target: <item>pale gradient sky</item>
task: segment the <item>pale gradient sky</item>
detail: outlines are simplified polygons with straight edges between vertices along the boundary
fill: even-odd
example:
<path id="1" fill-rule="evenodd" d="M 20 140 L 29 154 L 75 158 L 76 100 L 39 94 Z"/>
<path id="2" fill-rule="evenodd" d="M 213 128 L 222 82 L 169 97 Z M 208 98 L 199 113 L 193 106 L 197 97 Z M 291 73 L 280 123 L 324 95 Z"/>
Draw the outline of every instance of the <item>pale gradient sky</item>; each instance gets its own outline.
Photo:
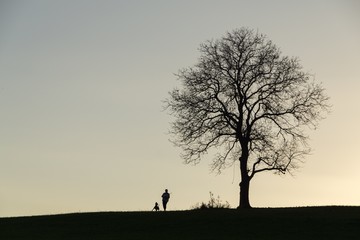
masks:
<path id="1" fill-rule="evenodd" d="M 311 135 L 313 154 L 305 159 L 305 163 L 295 176 L 258 175 L 251 184 L 250 200 L 254 207 L 275 207 L 321 205 L 360 205 L 360 108 L 359 79 L 360 57 L 360 2 L 347 0 L 263 1 L 156 0 L 152 1 L 66 0 L 61 1 L 43 0 L 0 0 L 0 217 L 94 211 L 127 211 L 150 210 L 166 188 L 172 193 L 168 208 L 172 210 L 188 209 L 199 202 L 209 200 L 209 190 L 234 206 L 238 206 L 240 179 L 238 165 L 219 175 L 209 172 L 210 155 L 197 166 L 184 165 L 179 155 L 180 151 L 169 142 L 168 128 L 171 117 L 162 110 L 162 101 L 178 83 L 174 74 L 181 68 L 193 65 L 199 55 L 197 48 L 205 40 L 219 38 L 227 31 L 242 27 L 249 27 L 267 35 L 286 55 L 299 57 L 306 71 L 313 73 L 331 98 L 332 112 Z"/>

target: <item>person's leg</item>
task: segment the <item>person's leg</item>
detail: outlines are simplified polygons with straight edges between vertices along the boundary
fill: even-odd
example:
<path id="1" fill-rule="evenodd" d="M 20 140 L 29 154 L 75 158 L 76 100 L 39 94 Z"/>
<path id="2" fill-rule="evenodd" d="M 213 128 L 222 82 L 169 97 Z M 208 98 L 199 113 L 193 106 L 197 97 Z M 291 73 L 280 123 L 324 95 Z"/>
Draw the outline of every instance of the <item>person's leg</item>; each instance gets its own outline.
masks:
<path id="1" fill-rule="evenodd" d="M 163 208 L 165 212 L 166 210 L 166 206 L 167 202 L 165 201 L 161 202 L 163 203 Z"/>

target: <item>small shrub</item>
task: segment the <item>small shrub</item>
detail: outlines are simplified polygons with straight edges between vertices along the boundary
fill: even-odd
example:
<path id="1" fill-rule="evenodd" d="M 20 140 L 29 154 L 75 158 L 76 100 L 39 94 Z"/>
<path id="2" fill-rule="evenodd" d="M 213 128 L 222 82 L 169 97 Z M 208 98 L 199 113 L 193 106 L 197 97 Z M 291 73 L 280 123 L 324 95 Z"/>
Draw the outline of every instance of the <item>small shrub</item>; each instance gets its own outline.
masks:
<path id="1" fill-rule="evenodd" d="M 215 209 L 226 209 L 230 208 L 230 205 L 226 200 L 224 204 L 218 195 L 217 198 L 215 198 L 213 193 L 211 192 L 209 192 L 210 196 L 210 200 L 206 203 L 205 202 L 199 203 L 192 207 L 192 209 L 197 210 Z"/>

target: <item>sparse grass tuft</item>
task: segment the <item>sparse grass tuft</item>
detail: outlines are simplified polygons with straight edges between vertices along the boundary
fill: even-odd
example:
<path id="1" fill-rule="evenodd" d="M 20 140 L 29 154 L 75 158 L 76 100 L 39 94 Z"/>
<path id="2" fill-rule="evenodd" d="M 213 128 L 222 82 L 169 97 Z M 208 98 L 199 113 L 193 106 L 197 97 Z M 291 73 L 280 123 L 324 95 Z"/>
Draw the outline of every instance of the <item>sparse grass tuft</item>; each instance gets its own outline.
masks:
<path id="1" fill-rule="evenodd" d="M 230 208 L 230 204 L 226 201 L 224 204 L 218 195 L 216 199 L 211 191 L 209 192 L 210 196 L 210 200 L 206 203 L 205 202 L 199 203 L 192 207 L 193 210 L 200 210 L 217 209 L 228 209 Z"/>

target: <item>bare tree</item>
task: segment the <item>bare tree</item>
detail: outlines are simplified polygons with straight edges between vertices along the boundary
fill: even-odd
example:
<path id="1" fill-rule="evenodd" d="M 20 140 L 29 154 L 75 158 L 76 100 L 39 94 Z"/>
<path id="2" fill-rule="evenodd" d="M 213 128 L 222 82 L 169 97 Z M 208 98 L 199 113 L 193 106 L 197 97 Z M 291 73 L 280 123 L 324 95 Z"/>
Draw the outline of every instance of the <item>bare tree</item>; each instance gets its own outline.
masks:
<path id="1" fill-rule="evenodd" d="M 284 174 L 296 168 L 310 150 L 307 141 L 308 137 L 304 131 L 305 126 L 315 130 L 317 124 L 329 110 L 328 99 L 321 85 L 315 83 L 313 77 L 308 73 L 304 72 L 297 58 L 282 56 L 279 48 L 263 35 L 246 28 L 241 28 L 228 33 L 220 39 L 208 41 L 200 45 L 200 58 L 194 66 L 180 70 L 177 76 L 182 84 L 181 89 L 174 89 L 166 101 L 166 106 L 175 119 L 172 125 L 173 142 L 183 150 L 182 156 L 186 163 L 198 163 L 204 154 L 213 148 L 218 152 L 211 165 L 213 170 L 221 170 L 239 161 L 241 175 L 239 208 L 251 208 L 249 197 L 249 188 L 251 179 L 257 174 L 266 171 Z"/>

